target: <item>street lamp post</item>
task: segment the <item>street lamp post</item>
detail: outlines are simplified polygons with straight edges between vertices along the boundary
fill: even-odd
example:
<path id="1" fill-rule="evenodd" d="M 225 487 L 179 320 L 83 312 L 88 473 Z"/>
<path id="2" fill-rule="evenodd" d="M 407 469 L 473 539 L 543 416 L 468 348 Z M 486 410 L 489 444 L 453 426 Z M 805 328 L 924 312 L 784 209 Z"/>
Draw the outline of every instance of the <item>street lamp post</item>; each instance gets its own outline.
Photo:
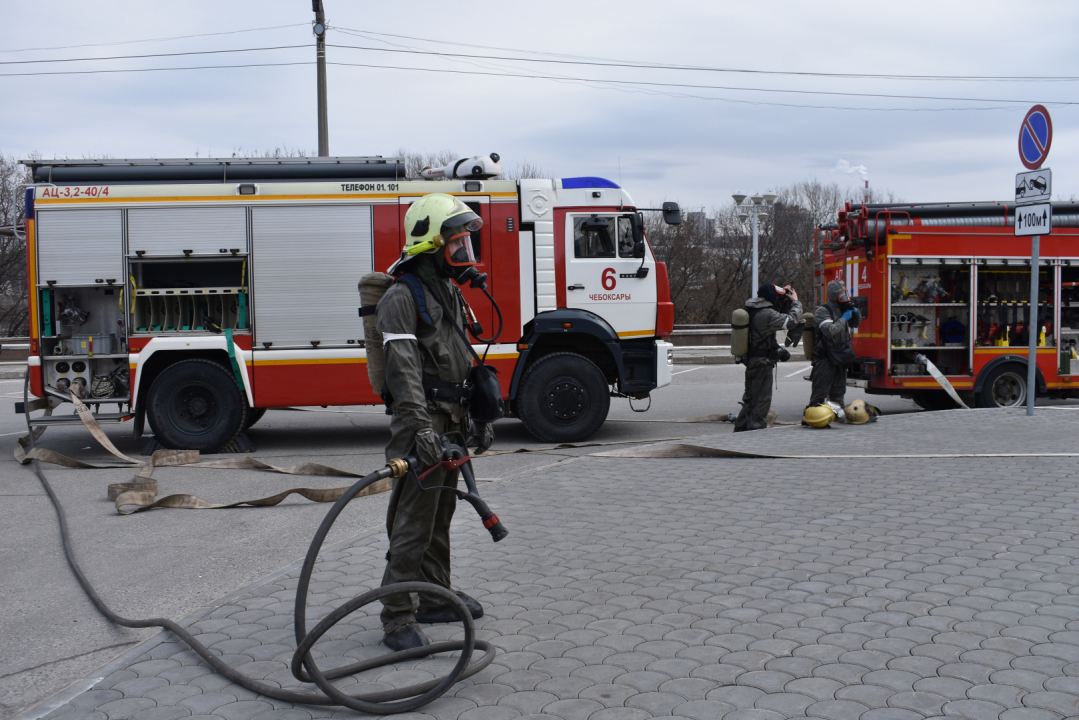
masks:
<path id="1" fill-rule="evenodd" d="M 744 222 L 748 218 L 752 218 L 752 285 L 750 291 L 751 295 L 755 293 L 759 287 L 758 266 L 758 222 L 768 217 L 768 212 L 777 196 L 769 191 L 762 195 L 758 193 L 749 198 L 750 203 L 745 203 L 747 195 L 737 192 L 732 195 L 736 205 L 737 217 Z"/>

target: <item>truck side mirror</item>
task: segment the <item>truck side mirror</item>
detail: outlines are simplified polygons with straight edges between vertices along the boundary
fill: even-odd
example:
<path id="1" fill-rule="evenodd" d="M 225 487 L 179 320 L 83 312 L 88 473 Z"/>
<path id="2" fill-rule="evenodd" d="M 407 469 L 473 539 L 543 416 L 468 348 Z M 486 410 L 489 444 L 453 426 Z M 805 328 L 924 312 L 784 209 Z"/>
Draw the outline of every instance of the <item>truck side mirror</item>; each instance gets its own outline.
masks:
<path id="1" fill-rule="evenodd" d="M 664 202 L 662 205 L 663 220 L 670 225 L 680 225 L 682 220 L 679 205 L 675 202 Z"/>

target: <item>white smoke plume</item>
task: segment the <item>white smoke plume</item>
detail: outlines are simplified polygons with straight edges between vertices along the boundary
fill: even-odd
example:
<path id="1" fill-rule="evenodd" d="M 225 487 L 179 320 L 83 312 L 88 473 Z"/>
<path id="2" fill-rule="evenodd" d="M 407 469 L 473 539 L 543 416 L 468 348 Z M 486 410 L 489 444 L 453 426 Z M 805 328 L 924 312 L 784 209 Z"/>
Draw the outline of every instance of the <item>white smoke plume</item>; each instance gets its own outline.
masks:
<path id="1" fill-rule="evenodd" d="M 849 175 L 858 174 L 864 179 L 868 179 L 868 170 L 866 166 L 862 165 L 853 165 L 847 160 L 843 159 L 839 159 L 833 169 L 833 172 L 838 171 Z"/>

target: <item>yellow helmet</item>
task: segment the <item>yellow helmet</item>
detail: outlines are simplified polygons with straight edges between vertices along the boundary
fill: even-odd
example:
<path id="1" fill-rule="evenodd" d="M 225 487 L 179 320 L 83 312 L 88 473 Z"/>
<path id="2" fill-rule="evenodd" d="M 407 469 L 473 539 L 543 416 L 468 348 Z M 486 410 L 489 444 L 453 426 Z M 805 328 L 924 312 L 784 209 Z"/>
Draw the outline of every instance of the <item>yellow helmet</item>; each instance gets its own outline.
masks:
<path id="1" fill-rule="evenodd" d="M 424 196 L 410 205 L 405 217 L 405 232 L 406 236 L 405 253 L 410 257 L 423 253 L 433 253 L 445 245 L 453 238 L 478 230 L 483 224 L 482 219 L 458 198 L 444 193 L 434 193 Z M 469 259 L 474 262 L 470 241 L 468 247 Z M 458 261 L 453 264 L 464 264 Z"/>
<path id="2" fill-rule="evenodd" d="M 880 412 L 877 408 L 867 403 L 860 399 L 855 399 L 845 410 L 848 425 L 849 424 L 863 424 L 875 421 Z"/>
<path id="3" fill-rule="evenodd" d="M 830 425 L 836 419 L 836 414 L 832 408 L 826 403 L 810 406 L 805 409 L 803 416 L 803 421 L 812 428 L 824 428 Z"/>
<path id="4" fill-rule="evenodd" d="M 857 399 L 844 409 L 848 424 L 852 424 L 857 425 L 869 422 L 869 414 L 862 399 Z"/>

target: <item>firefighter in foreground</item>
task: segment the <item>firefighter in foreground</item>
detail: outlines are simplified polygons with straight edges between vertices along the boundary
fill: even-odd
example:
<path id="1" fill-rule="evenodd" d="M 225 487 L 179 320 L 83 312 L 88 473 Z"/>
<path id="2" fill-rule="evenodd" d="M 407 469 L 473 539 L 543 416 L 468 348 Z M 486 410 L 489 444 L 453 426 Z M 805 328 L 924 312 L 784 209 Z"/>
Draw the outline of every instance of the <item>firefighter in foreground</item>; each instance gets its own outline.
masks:
<path id="1" fill-rule="evenodd" d="M 844 283 L 834 279 L 826 285 L 827 301 L 816 309 L 814 315 L 814 343 L 811 376 L 812 389 L 808 409 L 829 400 L 843 408 L 846 388 L 846 366 L 856 358 L 851 345 L 850 330 L 858 327 L 861 319 L 860 314 L 850 298 Z"/>
<path id="2" fill-rule="evenodd" d="M 393 283 L 377 306 L 376 324 L 384 339 L 386 389 L 391 412 L 391 439 L 386 449 L 386 459 L 415 455 L 424 469 L 442 461 L 441 434 L 453 431 L 472 436 L 467 443 L 481 453 L 494 441 L 490 423 L 470 423 L 464 383 L 473 364 L 469 350 L 455 328 L 463 325 L 462 305 L 451 279 L 460 279 L 475 262 L 469 233 L 480 228 L 482 220 L 458 199 L 444 194 L 431 194 L 412 204 L 405 217 L 406 250 L 389 272 L 397 277 L 407 272 L 414 281 Z M 383 585 L 408 581 L 426 581 L 450 588 L 450 525 L 457 499 L 452 492 L 422 491 L 404 478 L 395 484 L 389 502 L 387 521 L 389 548 Z M 395 651 L 428 645 L 429 641 L 416 623 L 452 622 L 459 619 L 451 608 L 422 595 L 404 593 L 385 598 L 381 615 L 385 644 Z M 457 487 L 459 472 L 440 469 L 425 479 L 424 486 Z M 475 619 L 483 615 L 482 605 L 464 593 L 456 592 Z"/>
<path id="3" fill-rule="evenodd" d="M 739 355 L 739 362 L 745 364 L 745 391 L 741 402 L 742 406 L 735 421 L 734 432 L 762 429 L 767 428 L 767 415 L 771 405 L 773 370 L 777 363 L 790 359 L 790 353 L 776 342 L 776 332 L 797 326 L 801 320 L 802 307 L 795 291 L 790 285 L 783 287 L 765 282 L 757 291 L 757 297 L 747 300 L 744 311 L 736 311 L 735 332 L 743 328 L 746 333 L 746 353 Z M 741 323 L 738 319 L 740 313 L 745 313 Z M 737 339 L 732 339 L 732 345 L 737 344 Z"/>

